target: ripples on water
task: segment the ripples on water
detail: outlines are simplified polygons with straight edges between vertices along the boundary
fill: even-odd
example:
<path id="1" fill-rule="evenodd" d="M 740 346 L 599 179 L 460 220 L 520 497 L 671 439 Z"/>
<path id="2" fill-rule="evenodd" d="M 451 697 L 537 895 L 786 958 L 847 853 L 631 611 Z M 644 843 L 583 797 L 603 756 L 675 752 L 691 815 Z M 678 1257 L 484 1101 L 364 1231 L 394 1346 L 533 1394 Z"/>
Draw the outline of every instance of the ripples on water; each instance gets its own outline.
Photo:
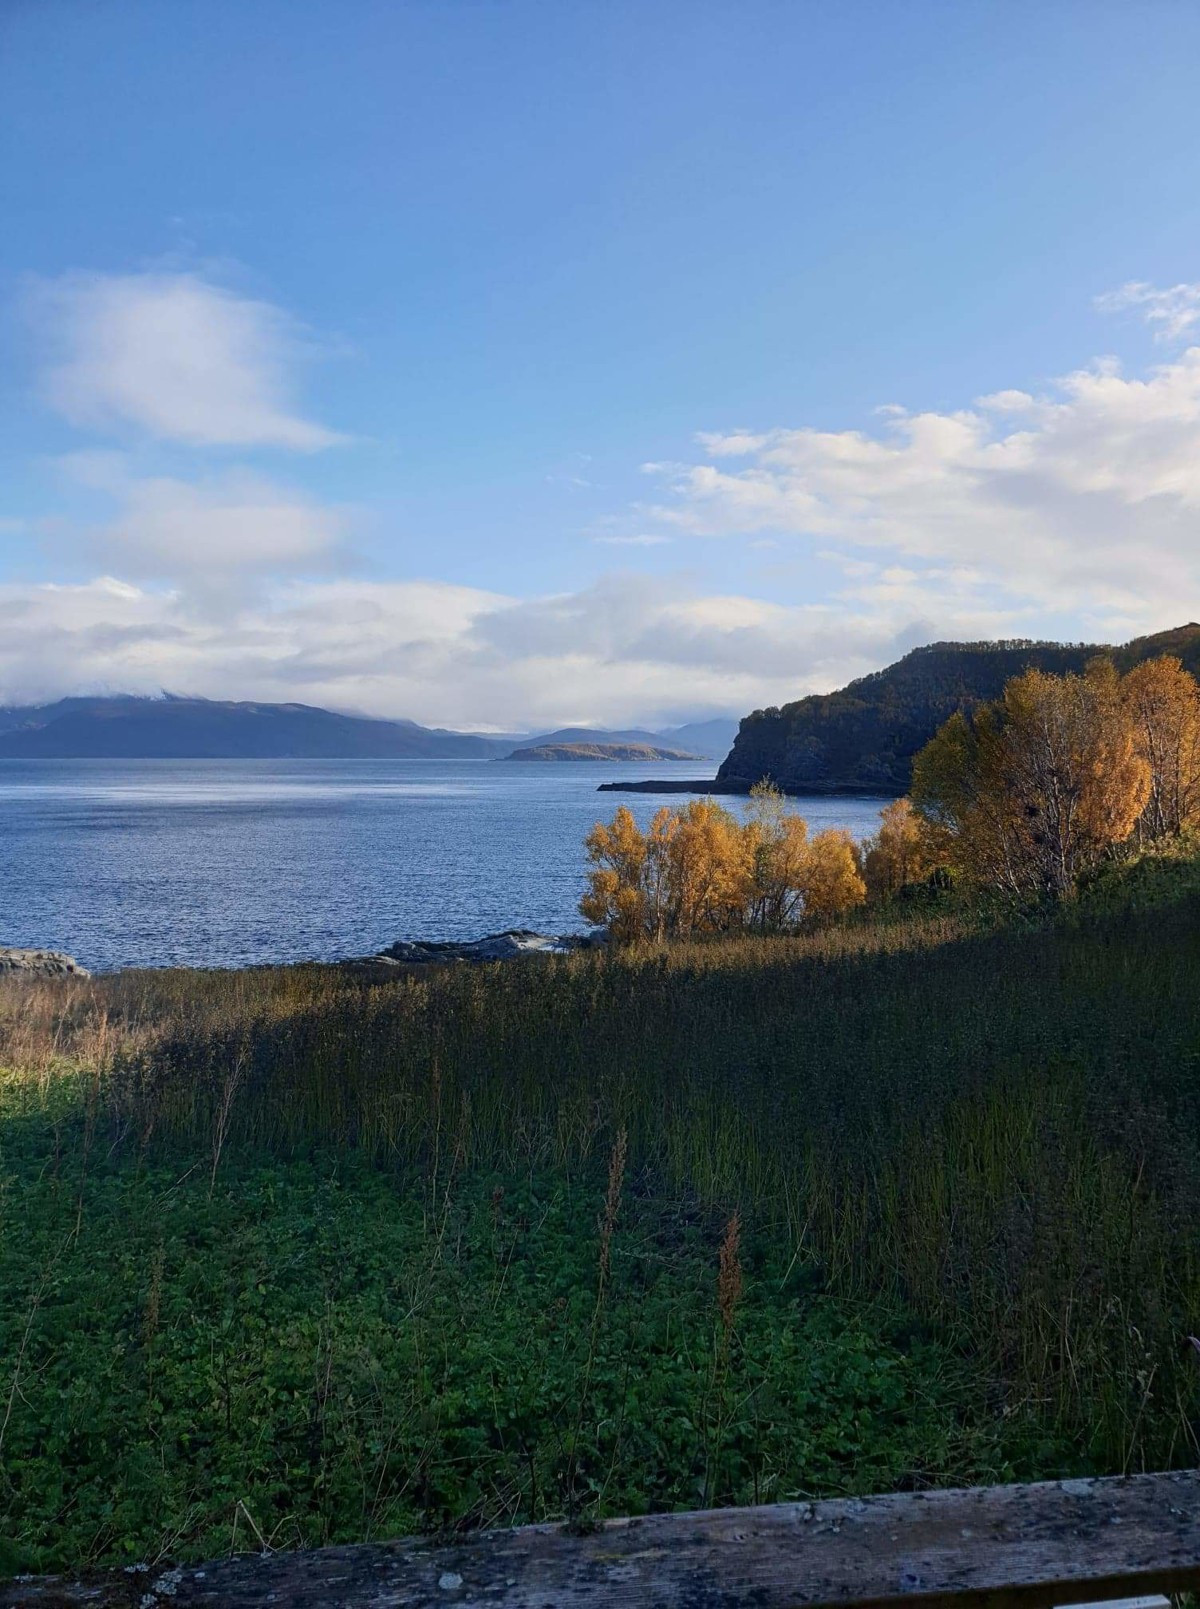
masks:
<path id="1" fill-rule="evenodd" d="M 398 938 L 465 938 L 513 926 L 567 932 L 583 925 L 575 909 L 585 881 L 583 838 L 592 823 L 625 802 L 644 823 L 662 803 L 680 804 L 681 795 L 597 795 L 600 780 L 705 774 L 694 762 L 617 767 L 607 763 L 532 764 L 459 761 L 0 761 L 0 943 L 61 947 L 95 970 L 130 965 L 232 965 L 370 953 Z M 850 798 L 795 801 L 813 829 L 844 825 L 860 837 L 874 830 L 880 801 Z"/>

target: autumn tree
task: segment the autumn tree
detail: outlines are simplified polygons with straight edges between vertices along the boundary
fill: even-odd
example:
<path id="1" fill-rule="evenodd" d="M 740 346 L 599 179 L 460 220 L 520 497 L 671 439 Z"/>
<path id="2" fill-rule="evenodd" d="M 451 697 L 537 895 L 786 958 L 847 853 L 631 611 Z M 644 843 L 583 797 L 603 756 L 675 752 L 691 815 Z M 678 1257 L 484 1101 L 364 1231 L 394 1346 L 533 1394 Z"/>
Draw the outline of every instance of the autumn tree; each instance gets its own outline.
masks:
<path id="1" fill-rule="evenodd" d="M 605 925 L 616 942 L 689 936 L 696 933 L 726 930 L 741 924 L 749 887 L 748 848 L 737 819 L 711 799 L 698 799 L 679 810 L 661 809 L 643 834 L 627 807 L 620 807 L 610 824 L 597 823 L 585 841 L 592 868 L 580 909 L 586 920 Z"/>
<path id="2" fill-rule="evenodd" d="M 1164 656 L 1143 662 L 1127 673 L 1121 684 L 1121 696 L 1133 728 L 1135 749 L 1148 768 L 1148 797 L 1138 825 L 1139 834 L 1150 841 L 1175 836 L 1200 824 L 1200 687 L 1175 656 Z"/>
<path id="3" fill-rule="evenodd" d="M 694 799 L 678 811 L 662 810 L 654 818 L 649 837 L 648 865 L 651 871 L 650 936 L 658 939 L 729 930 L 742 924 L 749 886 L 749 848 L 737 818 L 710 798 Z"/>
<path id="4" fill-rule="evenodd" d="M 585 840 L 588 857 L 593 866 L 588 879 L 588 889 L 580 903 L 580 910 L 586 921 L 606 926 L 614 942 L 627 943 L 645 935 L 647 923 L 646 864 L 648 849 L 646 836 L 640 831 L 629 807 L 621 806 L 610 824 L 597 822 Z"/>
<path id="5" fill-rule="evenodd" d="M 943 834 L 953 862 L 972 880 L 1017 894 L 1046 893 L 1061 898 L 1109 847 L 1128 838 L 1147 801 L 1150 769 L 1139 754 L 1116 672 L 1109 661 L 1097 660 L 1081 675 L 1054 676 L 1033 669 L 1009 681 L 1001 699 L 970 717 L 955 715 L 941 729 L 914 761 L 912 798 L 934 834 Z"/>
<path id="6" fill-rule="evenodd" d="M 858 848 L 850 833 L 844 829 L 831 828 L 816 834 L 809 843 L 805 864 L 802 891 L 804 916 L 813 919 L 827 918 L 842 914 L 867 900 L 867 887 L 862 875 Z"/>
<path id="7" fill-rule="evenodd" d="M 806 822 L 797 814 L 786 812 L 784 796 L 768 779 L 752 787 L 743 833 L 747 851 L 749 885 L 745 917 L 747 925 L 757 931 L 780 931 L 794 924 L 801 916 L 810 848 Z"/>
<path id="8" fill-rule="evenodd" d="M 809 839 L 803 819 L 784 810 L 782 795 L 765 784 L 754 790 L 745 823 L 711 799 L 693 800 L 679 810 L 660 809 L 644 834 L 627 808 L 621 807 L 610 824 L 598 823 L 587 837 L 587 848 L 592 867 L 580 909 L 587 920 L 607 926 L 614 941 L 657 940 L 739 930 L 782 931 L 806 919 L 835 915 L 863 901 L 865 893 L 856 846 L 848 833 L 832 830 Z"/>
<path id="9" fill-rule="evenodd" d="M 939 865 L 937 847 L 926 823 L 907 797 L 890 802 L 881 812 L 879 830 L 862 845 L 863 874 L 869 898 L 875 902 L 886 900 L 905 886 L 924 881 Z"/>

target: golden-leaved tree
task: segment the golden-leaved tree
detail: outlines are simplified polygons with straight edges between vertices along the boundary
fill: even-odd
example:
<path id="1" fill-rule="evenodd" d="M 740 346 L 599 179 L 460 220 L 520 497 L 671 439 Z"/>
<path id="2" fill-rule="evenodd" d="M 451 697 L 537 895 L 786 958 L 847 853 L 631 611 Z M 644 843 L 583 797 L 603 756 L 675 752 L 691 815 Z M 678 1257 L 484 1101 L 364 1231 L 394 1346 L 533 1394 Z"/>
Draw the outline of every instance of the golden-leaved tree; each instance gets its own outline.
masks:
<path id="1" fill-rule="evenodd" d="M 1148 797 L 1137 828 L 1144 839 L 1157 840 L 1177 835 L 1200 825 L 1200 688 L 1177 657 L 1163 656 L 1141 663 L 1126 674 L 1121 684 L 1122 699 L 1133 728 L 1135 749 L 1148 768 L 1149 786 Z"/>
<path id="2" fill-rule="evenodd" d="M 618 943 L 632 942 L 646 933 L 648 899 L 646 885 L 648 844 L 628 806 L 617 809 L 611 824 L 596 823 L 585 842 L 592 866 L 587 892 L 581 901 L 580 909 L 586 920 L 607 926 L 611 936 Z"/>
<path id="3" fill-rule="evenodd" d="M 955 715 L 941 729 L 914 761 L 912 799 L 935 837 L 941 836 L 951 862 L 971 881 L 1017 894 L 1044 893 L 1061 898 L 1110 847 L 1129 838 L 1149 796 L 1149 765 L 1140 754 L 1119 679 L 1110 661 L 1096 660 L 1083 675 L 1054 676 L 1033 669 L 1009 681 L 1001 699 L 970 716 Z"/>
<path id="4" fill-rule="evenodd" d="M 746 925 L 757 931 L 781 931 L 796 923 L 802 914 L 807 871 L 811 849 L 804 819 L 786 811 L 784 795 L 767 780 L 751 789 L 748 817 L 743 831 L 748 850 L 749 887 L 745 915 Z"/>
<path id="5" fill-rule="evenodd" d="M 803 887 L 803 913 L 806 918 L 817 919 L 833 917 L 866 902 L 867 888 L 861 872 L 859 851 L 850 833 L 846 829 L 830 828 L 815 835 L 810 842 Z"/>
<path id="6" fill-rule="evenodd" d="M 657 940 L 743 930 L 782 931 L 804 920 L 832 916 L 864 901 L 866 892 L 855 844 L 848 833 L 832 830 L 809 839 L 803 819 L 784 810 L 782 796 L 766 783 L 754 790 L 745 823 L 711 799 L 694 800 L 678 810 L 661 809 L 643 834 L 626 806 L 619 809 L 610 824 L 598 823 L 585 840 L 591 869 L 580 911 L 588 921 L 606 926 L 613 941 Z"/>
<path id="7" fill-rule="evenodd" d="M 580 909 L 587 921 L 606 926 L 615 942 L 631 942 L 640 938 L 686 937 L 699 932 L 723 931 L 740 925 L 749 883 L 748 848 L 736 817 L 710 799 L 699 799 L 678 810 L 659 809 L 645 834 L 640 831 L 629 808 L 619 807 L 611 823 L 597 823 L 585 842 L 592 869 Z"/>
<path id="8" fill-rule="evenodd" d="M 657 813 L 650 828 L 648 861 L 653 874 L 649 935 L 655 939 L 731 930 L 741 924 L 749 880 L 748 849 L 738 819 L 711 799 L 702 797 L 675 811 L 664 808 Z"/>
<path id="9" fill-rule="evenodd" d="M 906 886 L 925 881 L 940 863 L 938 848 L 928 826 L 907 797 L 890 802 L 881 813 L 879 829 L 862 846 L 863 875 L 869 899 L 874 902 L 885 900 Z"/>

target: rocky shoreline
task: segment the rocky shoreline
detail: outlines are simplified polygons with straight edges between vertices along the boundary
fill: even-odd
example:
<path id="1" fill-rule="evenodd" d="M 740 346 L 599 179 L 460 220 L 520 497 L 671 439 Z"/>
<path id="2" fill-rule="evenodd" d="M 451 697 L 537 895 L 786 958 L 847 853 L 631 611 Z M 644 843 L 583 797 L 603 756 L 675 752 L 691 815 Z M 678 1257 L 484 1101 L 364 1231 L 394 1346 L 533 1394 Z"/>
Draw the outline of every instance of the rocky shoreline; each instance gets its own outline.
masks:
<path id="1" fill-rule="evenodd" d="M 748 779 L 735 777 L 718 777 L 710 780 L 653 779 L 603 782 L 597 785 L 597 791 L 636 793 L 684 793 L 708 796 L 748 796 L 754 784 Z M 803 798 L 831 798 L 842 797 L 892 799 L 899 796 L 895 788 L 849 782 L 833 782 L 826 784 L 781 785 L 779 791 L 788 797 Z"/>
<path id="2" fill-rule="evenodd" d="M 608 939 L 602 928 L 586 933 L 551 935 L 524 929 L 513 929 L 471 940 L 457 941 L 399 941 L 374 954 L 366 956 L 276 964 L 380 969 L 417 965 L 483 964 L 508 960 L 567 955 L 603 948 Z M 67 953 L 53 950 L 0 947 L 0 977 L 91 977 L 90 972 Z"/>
<path id="3" fill-rule="evenodd" d="M 582 934 L 549 935 L 530 930 L 514 929 L 468 941 L 399 941 L 374 955 L 340 964 L 349 965 L 395 965 L 473 963 L 478 964 L 523 958 L 567 955 L 603 947 L 607 940 L 603 930 Z"/>
<path id="4" fill-rule="evenodd" d="M 34 976 L 70 976 L 88 978 L 91 974 L 71 956 L 63 952 L 53 950 L 0 947 L 0 977 L 11 975 Z"/>
<path id="5" fill-rule="evenodd" d="M 749 794 L 749 785 L 734 785 L 715 778 L 711 779 L 659 779 L 601 782 L 597 787 L 597 791 L 640 793 L 661 793 L 700 794 L 706 796 L 721 794 Z"/>

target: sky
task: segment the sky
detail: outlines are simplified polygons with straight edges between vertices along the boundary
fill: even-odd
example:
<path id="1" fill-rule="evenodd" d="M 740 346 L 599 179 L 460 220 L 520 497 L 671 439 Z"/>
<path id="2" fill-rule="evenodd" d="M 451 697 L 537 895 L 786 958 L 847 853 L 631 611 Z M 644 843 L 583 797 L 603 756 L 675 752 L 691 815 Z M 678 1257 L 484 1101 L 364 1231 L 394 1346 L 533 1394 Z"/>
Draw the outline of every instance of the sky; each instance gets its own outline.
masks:
<path id="1" fill-rule="evenodd" d="M 685 0 L 0 0 L 0 703 L 118 690 L 288 700 L 466 729 L 658 724 L 758 708 L 837 686 L 928 640 L 1023 636 L 1113 642 L 1200 617 L 1200 6 L 1171 3 L 793 3 Z"/>

